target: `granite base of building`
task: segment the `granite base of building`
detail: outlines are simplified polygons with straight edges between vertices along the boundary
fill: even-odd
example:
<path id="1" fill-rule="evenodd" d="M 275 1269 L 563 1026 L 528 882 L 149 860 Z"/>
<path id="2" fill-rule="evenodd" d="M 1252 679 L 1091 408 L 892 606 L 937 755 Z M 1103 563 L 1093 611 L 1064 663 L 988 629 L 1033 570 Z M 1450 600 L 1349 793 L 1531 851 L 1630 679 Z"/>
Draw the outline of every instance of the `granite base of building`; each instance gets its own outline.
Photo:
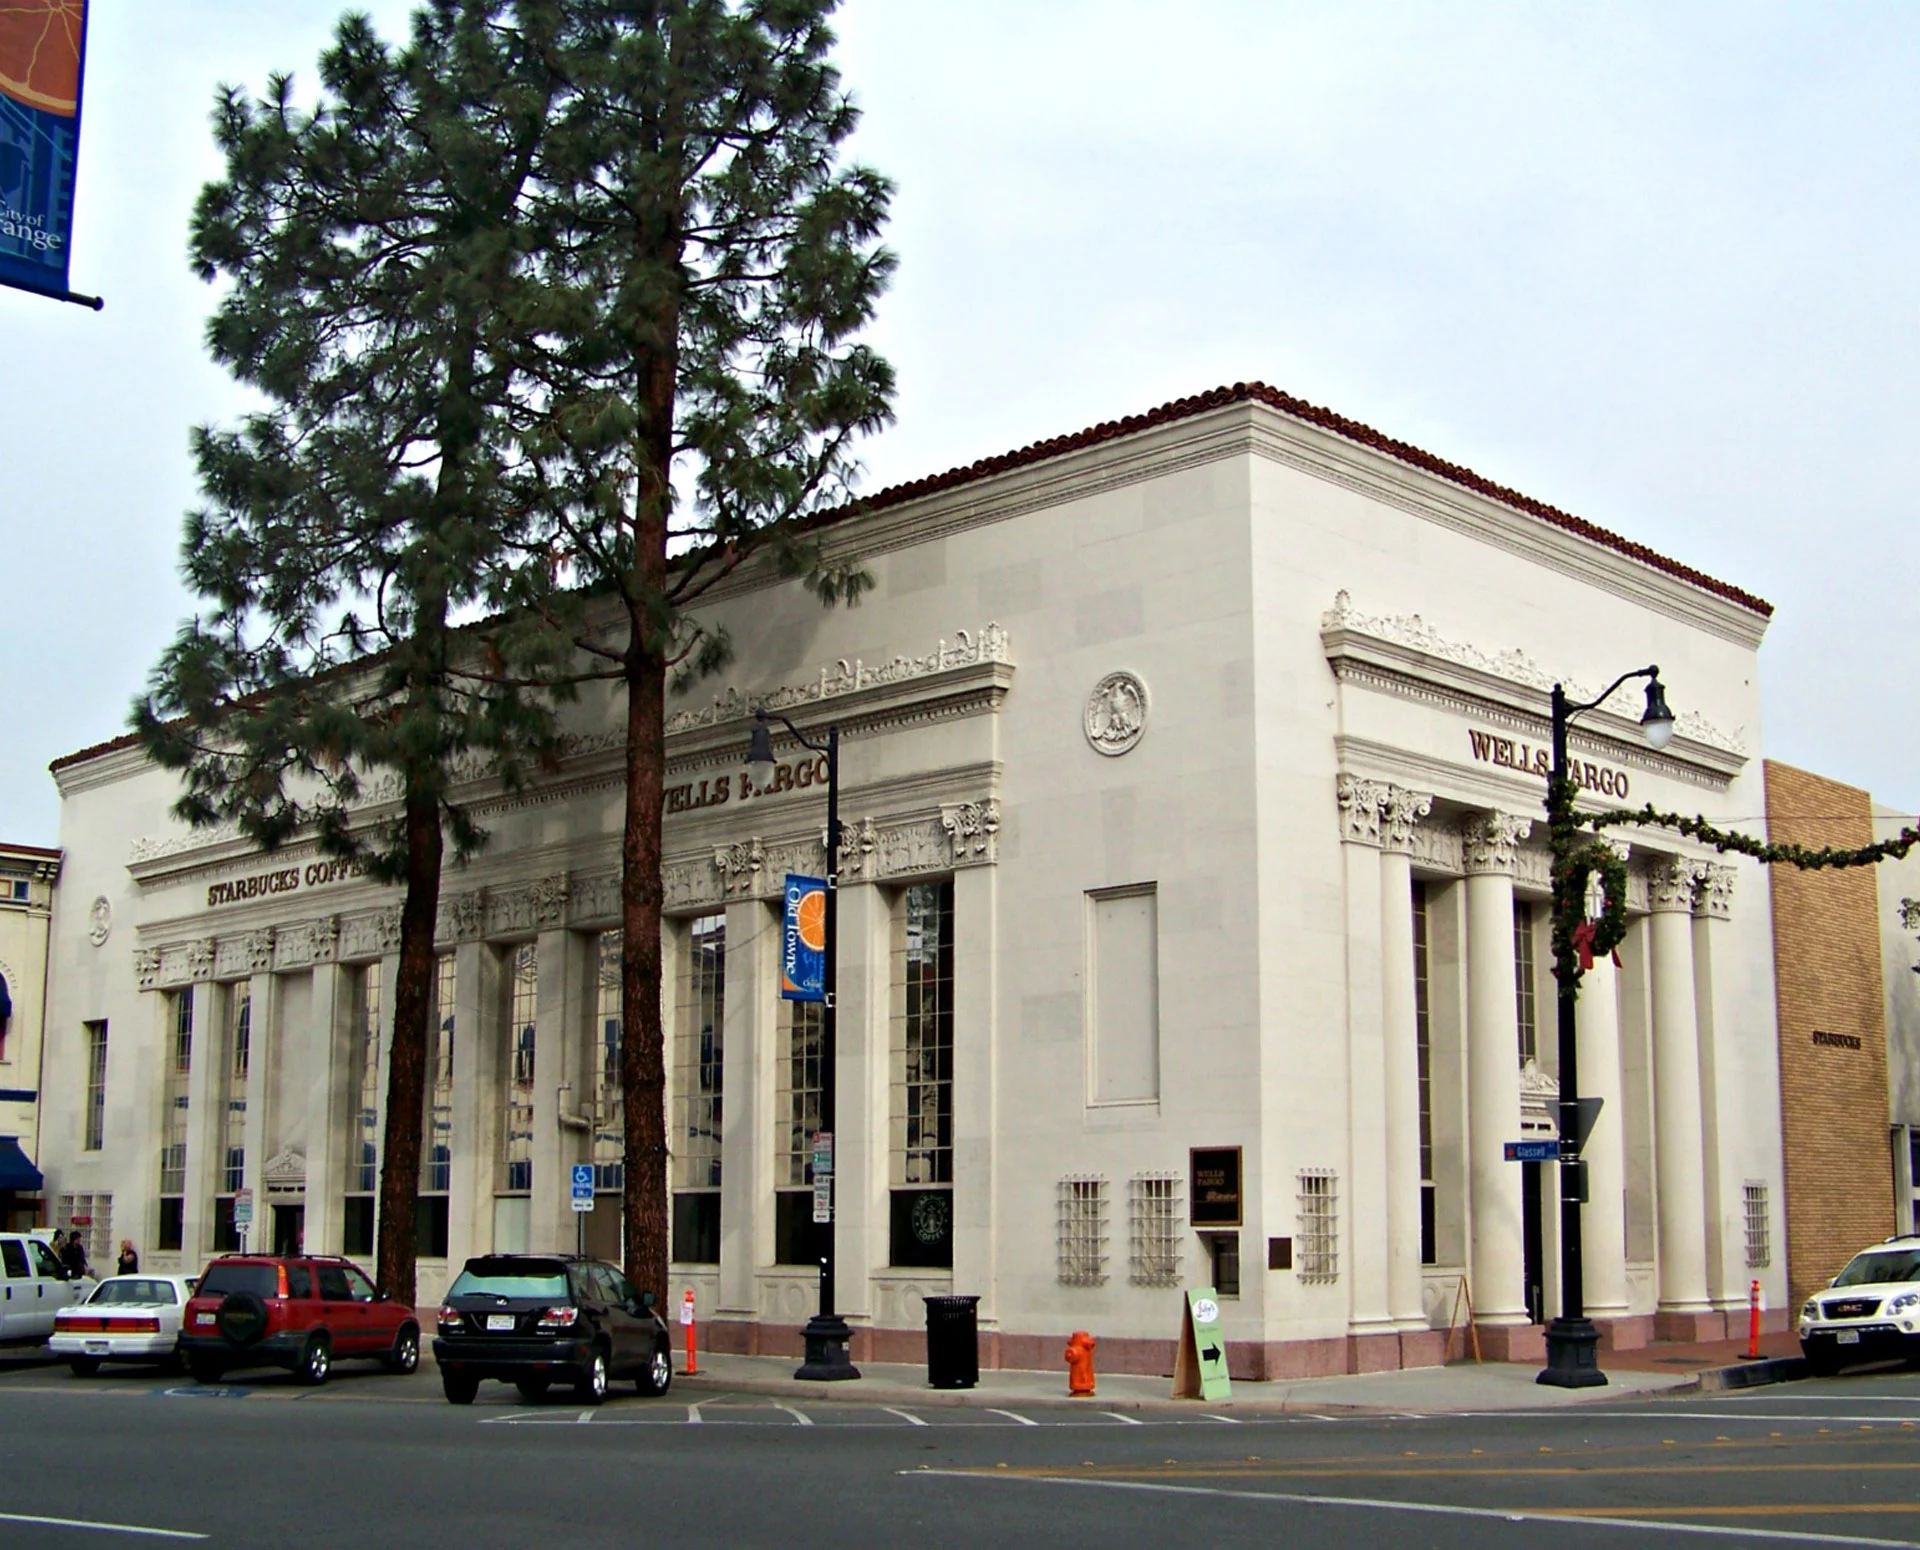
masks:
<path id="1" fill-rule="evenodd" d="M 1229 1375 L 1240 1381 L 1279 1381 L 1439 1366 L 1446 1362 L 1449 1336 L 1443 1329 L 1377 1335 L 1228 1345 Z M 804 1351 L 798 1327 L 739 1320 L 712 1320 L 698 1326 L 697 1347 L 723 1354 L 801 1357 Z M 978 1340 L 981 1369 L 1064 1370 L 1063 1350 L 1069 1331 L 1049 1336 L 982 1331 Z M 1177 1345 L 1173 1339 L 1098 1337 L 1096 1364 L 1100 1372 L 1144 1376 L 1172 1376 Z M 924 1330 L 856 1327 L 849 1348 L 853 1362 L 920 1364 L 927 1360 Z"/>

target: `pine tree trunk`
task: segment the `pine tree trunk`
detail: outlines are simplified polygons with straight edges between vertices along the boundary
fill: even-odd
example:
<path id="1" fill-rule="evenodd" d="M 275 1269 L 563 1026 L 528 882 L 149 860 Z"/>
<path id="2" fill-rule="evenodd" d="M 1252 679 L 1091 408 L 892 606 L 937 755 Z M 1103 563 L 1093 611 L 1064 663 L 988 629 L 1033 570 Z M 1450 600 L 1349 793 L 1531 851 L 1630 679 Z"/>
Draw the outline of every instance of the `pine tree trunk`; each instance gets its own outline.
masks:
<path id="1" fill-rule="evenodd" d="M 669 1248 L 665 1057 L 662 1006 L 662 903 L 660 823 L 664 774 L 665 663 L 656 655 L 627 681 L 626 817 L 622 851 L 622 1013 L 621 1078 L 624 1101 L 625 1174 L 623 1195 L 625 1268 L 637 1289 L 653 1292 L 666 1307 Z"/>
<path id="2" fill-rule="evenodd" d="M 400 953 L 388 1063 L 388 1092 L 381 1160 L 381 1190 L 377 1252 L 377 1283 L 406 1307 L 416 1301 L 417 1214 L 429 1024 L 434 1009 L 435 965 L 434 945 L 443 848 L 438 802 L 430 792 L 420 792 L 410 781 L 405 806 L 407 882 L 401 917 Z"/>

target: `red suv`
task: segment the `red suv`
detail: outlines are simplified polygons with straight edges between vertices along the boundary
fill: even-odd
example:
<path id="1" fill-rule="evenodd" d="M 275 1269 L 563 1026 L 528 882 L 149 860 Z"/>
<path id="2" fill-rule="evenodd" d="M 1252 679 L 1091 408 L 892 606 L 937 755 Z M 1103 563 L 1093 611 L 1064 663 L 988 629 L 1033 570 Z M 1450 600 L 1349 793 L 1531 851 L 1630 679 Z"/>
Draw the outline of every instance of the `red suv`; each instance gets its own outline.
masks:
<path id="1" fill-rule="evenodd" d="M 202 1384 L 216 1383 L 230 1369 L 275 1365 L 293 1371 L 302 1383 L 324 1384 L 336 1358 L 372 1357 L 396 1374 L 414 1372 L 419 1360 L 419 1329 L 412 1310 L 395 1302 L 350 1261 L 330 1256 L 225 1255 L 209 1264 L 184 1312 L 179 1348 L 193 1379 Z"/>

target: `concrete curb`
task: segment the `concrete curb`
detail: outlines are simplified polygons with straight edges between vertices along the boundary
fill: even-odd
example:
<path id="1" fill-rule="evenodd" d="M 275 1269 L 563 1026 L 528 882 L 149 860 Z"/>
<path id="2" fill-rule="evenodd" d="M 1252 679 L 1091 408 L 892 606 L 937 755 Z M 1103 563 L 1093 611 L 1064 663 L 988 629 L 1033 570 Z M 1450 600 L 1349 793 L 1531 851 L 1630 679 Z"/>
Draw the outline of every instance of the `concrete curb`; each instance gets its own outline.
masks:
<path id="1" fill-rule="evenodd" d="M 1696 1374 L 1693 1382 L 1670 1392 L 1703 1393 L 1737 1390 L 1802 1380 L 1812 1376 L 1804 1355 L 1758 1359 L 1724 1367 L 1703 1369 Z"/>

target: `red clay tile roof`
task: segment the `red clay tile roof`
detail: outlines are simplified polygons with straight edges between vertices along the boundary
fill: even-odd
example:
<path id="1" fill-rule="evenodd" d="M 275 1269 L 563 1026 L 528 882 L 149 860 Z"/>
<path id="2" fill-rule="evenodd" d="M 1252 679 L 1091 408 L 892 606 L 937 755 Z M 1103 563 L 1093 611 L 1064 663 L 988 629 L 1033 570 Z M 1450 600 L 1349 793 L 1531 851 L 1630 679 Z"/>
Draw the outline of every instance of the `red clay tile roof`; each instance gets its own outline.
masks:
<path id="1" fill-rule="evenodd" d="M 1146 412 L 1042 441 L 962 467 L 887 488 L 816 517 L 820 525 L 898 505 L 1234 404 L 1254 401 L 1375 450 L 1603 546 L 1768 618 L 1773 614 L 1771 603 L 1571 514 L 1493 482 L 1463 466 L 1450 463 L 1363 424 L 1259 382 L 1242 382 L 1167 403 Z M 55 772 L 134 744 L 134 735 L 127 734 L 55 759 L 48 768 Z"/>
<path id="2" fill-rule="evenodd" d="M 1576 516 L 1495 483 L 1463 466 L 1452 464 L 1364 425 L 1259 382 L 1244 382 L 1168 403 L 1144 413 L 1043 441 L 957 469 L 884 489 L 822 519 L 829 521 L 854 512 L 886 508 L 1194 416 L 1235 403 L 1256 402 L 1380 452 L 1622 554 L 1767 618 L 1773 613 L 1771 603 Z"/>

